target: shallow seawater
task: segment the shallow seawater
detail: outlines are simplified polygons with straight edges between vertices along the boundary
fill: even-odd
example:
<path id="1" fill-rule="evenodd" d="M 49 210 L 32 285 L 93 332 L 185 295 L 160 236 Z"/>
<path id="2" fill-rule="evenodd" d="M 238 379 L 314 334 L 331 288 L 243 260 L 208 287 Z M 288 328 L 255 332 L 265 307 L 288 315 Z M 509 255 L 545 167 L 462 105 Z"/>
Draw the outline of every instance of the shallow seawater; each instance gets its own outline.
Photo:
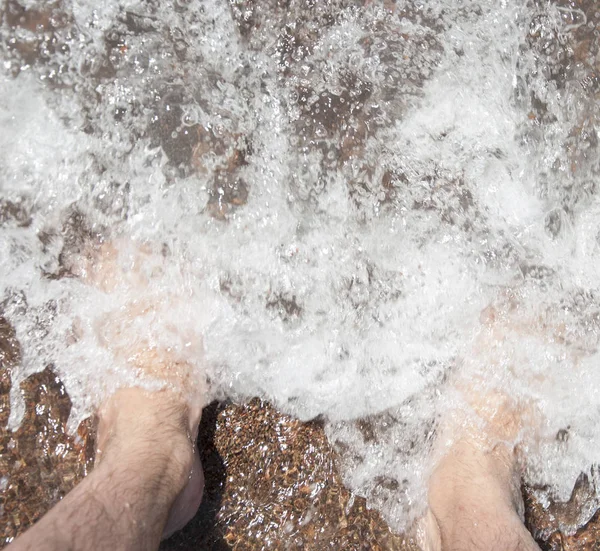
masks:
<path id="1" fill-rule="evenodd" d="M 342 458 L 345 482 L 399 529 L 407 527 L 421 511 L 439 420 L 457 410 L 474 416 L 453 382 L 468 379 L 479 391 L 498 390 L 535 413 L 518 438 L 526 454 L 525 477 L 566 498 L 577 476 L 600 457 L 600 390 L 597 347 L 600 333 L 600 202 L 598 198 L 599 14 L 591 2 L 418 2 L 194 0 L 105 2 L 101 7 L 88 0 L 46 2 L 6 0 L 2 6 L 0 101 L 0 290 L 4 314 L 16 328 L 24 358 L 13 377 L 12 427 L 20 423 L 19 381 L 52 363 L 73 399 L 72 427 L 91 412 L 105 391 L 138 378 L 116 351 L 147 344 L 171 349 L 195 366 L 197 379 L 208 379 L 213 397 L 263 397 L 304 420 L 321 416 Z M 81 276 L 95 244 L 113 243 L 121 286 L 91 285 Z M 154 305 L 126 324 L 113 321 L 133 303 Z M 501 337 L 488 340 L 490 316 L 499 320 Z"/>

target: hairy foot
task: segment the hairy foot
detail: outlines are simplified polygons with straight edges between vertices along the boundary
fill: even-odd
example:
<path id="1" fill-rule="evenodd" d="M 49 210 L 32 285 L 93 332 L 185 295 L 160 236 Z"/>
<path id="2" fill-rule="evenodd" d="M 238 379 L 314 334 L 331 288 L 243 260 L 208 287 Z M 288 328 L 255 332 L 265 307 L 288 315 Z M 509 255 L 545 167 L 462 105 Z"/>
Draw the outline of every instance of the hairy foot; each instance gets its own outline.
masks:
<path id="1" fill-rule="evenodd" d="M 501 392 L 487 388 L 483 380 L 467 376 L 467 380 L 454 381 L 455 387 L 463 396 L 472 416 L 457 411 L 454 420 L 447 420 L 442 432 L 452 443 L 449 450 L 439 462 L 430 478 L 428 496 L 429 510 L 421 528 L 421 544 L 426 551 L 541 551 L 523 524 L 523 504 L 520 489 L 520 479 L 514 445 L 522 428 L 535 422 L 535 415 L 530 405 L 515 402 Z M 508 332 L 515 336 L 533 334 L 544 336 L 546 332 L 538 324 L 525 322 L 512 316 L 510 308 L 500 313 L 491 307 L 482 314 L 483 330 L 469 360 L 496 369 L 506 369 L 497 359 L 502 353 L 502 344 Z"/>
<path id="2" fill-rule="evenodd" d="M 205 389 L 190 365 L 172 350 L 159 347 L 138 331 L 141 326 L 138 321 L 149 314 L 160 314 L 161 309 L 173 307 L 176 298 L 162 295 L 157 301 L 143 292 L 147 285 L 147 273 L 160 268 L 161 259 L 153 259 L 149 247 L 138 246 L 130 242 L 116 242 L 89 248 L 84 256 L 74 263 L 73 272 L 89 284 L 109 294 L 125 290 L 130 302 L 121 305 L 117 311 L 106 316 L 95 325 L 99 342 L 113 353 L 115 360 L 130 367 L 136 374 L 140 387 L 121 388 L 108 398 L 97 413 L 99 417 L 97 462 L 120 461 L 133 455 L 157 462 L 168 460 L 170 513 L 162 537 L 167 537 L 183 527 L 195 514 L 200 504 L 204 486 L 204 479 L 196 445 L 197 432 L 205 399 Z M 158 382 L 162 389 L 151 391 L 140 388 L 153 381 Z M 126 262 L 119 259 L 121 249 L 125 250 Z M 197 344 L 202 339 L 190 337 Z"/>
<path id="3" fill-rule="evenodd" d="M 118 463 L 126 462 L 128 457 L 142 457 L 151 462 L 158 463 L 163 461 L 170 466 L 165 476 L 168 480 L 166 502 L 171 503 L 169 516 L 163 531 L 164 539 L 185 526 L 194 516 L 201 502 L 204 485 L 204 479 L 196 445 L 196 440 L 202 408 L 189 405 L 180 394 L 169 389 L 153 392 L 134 387 L 120 389 L 107 400 L 99 410 L 98 441 L 96 461 L 100 463 L 109 462 Z"/>
<path id="4" fill-rule="evenodd" d="M 429 498 L 430 511 L 427 525 L 429 545 L 427 551 L 441 550 L 446 551 L 539 551 L 539 548 L 525 527 L 522 520 L 522 502 L 519 489 L 519 479 L 516 474 L 514 452 L 502 445 L 491 450 L 476 439 L 466 437 L 455 444 L 449 453 L 440 463 L 430 479 Z"/>

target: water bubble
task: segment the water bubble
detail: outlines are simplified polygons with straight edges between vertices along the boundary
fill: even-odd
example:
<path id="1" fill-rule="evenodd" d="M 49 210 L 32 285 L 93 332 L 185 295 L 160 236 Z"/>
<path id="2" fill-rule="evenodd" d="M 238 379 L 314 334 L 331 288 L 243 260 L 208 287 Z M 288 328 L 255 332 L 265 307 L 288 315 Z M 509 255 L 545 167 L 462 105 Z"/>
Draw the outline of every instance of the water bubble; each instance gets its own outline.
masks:
<path id="1" fill-rule="evenodd" d="M 177 11 L 183 11 L 187 9 L 190 5 L 192 0 L 174 0 L 174 6 Z"/>
<path id="2" fill-rule="evenodd" d="M 200 119 L 198 110 L 195 106 L 191 105 L 189 106 L 182 106 L 182 116 L 181 121 L 183 126 L 188 127 L 194 126 L 198 124 Z"/>

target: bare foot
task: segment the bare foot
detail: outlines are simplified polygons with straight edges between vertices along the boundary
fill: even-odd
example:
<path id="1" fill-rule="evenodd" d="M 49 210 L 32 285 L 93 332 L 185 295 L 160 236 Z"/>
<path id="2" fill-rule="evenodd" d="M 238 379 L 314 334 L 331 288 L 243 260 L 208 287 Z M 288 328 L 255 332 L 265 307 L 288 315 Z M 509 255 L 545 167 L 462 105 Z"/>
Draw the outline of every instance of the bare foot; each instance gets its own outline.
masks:
<path id="1" fill-rule="evenodd" d="M 164 539 L 185 526 L 194 516 L 201 502 L 204 485 L 204 479 L 196 445 L 196 441 L 202 408 L 189 405 L 182 395 L 169 389 L 152 392 L 134 387 L 120 389 L 108 399 L 99 410 L 98 441 L 96 461 L 101 463 L 108 462 L 118 463 L 133 455 L 154 461 L 163 456 L 168 460 L 171 496 L 167 496 L 172 503 L 167 523 L 163 531 Z"/>
<path id="2" fill-rule="evenodd" d="M 429 511 L 422 524 L 421 543 L 425 551 L 541 551 L 523 524 L 523 505 L 520 489 L 520 479 L 515 453 L 514 443 L 524 426 L 533 422 L 534 416 L 533 409 L 526 404 L 516 404 L 498 391 L 482 390 L 485 386 L 480 380 L 455 382 L 475 415 L 476 425 L 466 417 L 446 424 L 442 432 L 453 442 L 450 449 L 440 461 L 430 478 L 428 495 Z M 538 330 L 534 324 L 507 322 L 506 317 L 488 309 L 484 313 L 485 328 L 473 353 L 474 359 L 481 358 L 493 369 L 503 369 L 494 362 L 494 350 L 499 350 L 507 330 L 520 335 L 520 328 L 530 335 Z"/>
<path id="3" fill-rule="evenodd" d="M 514 550 L 539 551 L 539 548 L 525 527 L 521 516 L 523 504 L 520 496 L 519 479 L 516 473 L 514 451 L 503 446 L 490 449 L 475 439 L 467 437 L 456 443 L 448 454 L 440 463 L 430 479 L 429 500 L 430 510 L 428 514 L 427 525 L 429 545 L 427 551 L 441 550 L 448 551 L 510 551 Z"/>
<path id="4" fill-rule="evenodd" d="M 160 304 L 147 297 L 140 301 L 135 298 L 147 285 L 147 273 L 160 268 L 160 262 L 151 257 L 149 247 L 136 247 L 132 242 L 117 242 L 89 248 L 82 258 L 75 260 L 73 272 L 88 283 L 107 293 L 126 290 L 132 301 L 96 323 L 96 331 L 101 343 L 114 354 L 115 360 L 130 367 L 136 374 L 141 386 L 156 380 L 163 388 L 150 392 L 139 387 L 121 388 L 109 397 L 99 410 L 97 462 L 118 462 L 133 454 L 153 460 L 167 454 L 171 472 L 173 499 L 169 517 L 162 536 L 167 537 L 184 526 L 195 514 L 200 504 L 204 486 L 204 479 L 196 445 L 197 432 L 205 399 L 205 389 L 203 383 L 197 379 L 190 365 L 176 355 L 172 349 L 163 349 L 153 345 L 137 331 L 139 318 L 174 305 L 163 296 Z M 125 247 L 129 260 L 125 270 L 119 260 L 119 245 Z"/>

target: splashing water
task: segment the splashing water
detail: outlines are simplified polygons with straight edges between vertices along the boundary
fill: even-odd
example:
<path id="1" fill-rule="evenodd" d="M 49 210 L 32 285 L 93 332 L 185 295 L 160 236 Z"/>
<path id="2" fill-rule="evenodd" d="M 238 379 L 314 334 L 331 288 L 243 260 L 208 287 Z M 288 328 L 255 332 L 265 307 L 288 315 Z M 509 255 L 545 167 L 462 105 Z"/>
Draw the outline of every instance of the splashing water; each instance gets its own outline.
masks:
<path id="1" fill-rule="evenodd" d="M 530 482 L 549 484 L 555 497 L 566 498 L 577 475 L 600 457 L 598 380 L 600 208 L 598 197 L 598 18 L 592 2 L 412 2 L 203 0 L 91 2 L 87 0 L 44 2 L 7 0 L 3 7 L 0 94 L 0 281 L 4 313 L 16 328 L 25 356 L 13 375 L 12 426 L 19 424 L 19 382 L 50 363 L 59 371 L 73 401 L 72 427 L 93 410 L 102 393 L 136 378 L 103 344 L 98 322 L 132 300 L 159 305 L 117 336 L 135 345 L 136 338 L 176 350 L 210 380 L 212 395 L 242 398 L 259 395 L 303 419 L 324 415 L 329 436 L 341 453 L 346 481 L 401 530 L 423 510 L 427 471 L 438 419 L 461 402 L 448 381 L 457 376 L 478 380 L 536 408 L 540 425 L 520 436 Z M 137 265 L 133 242 L 147 244 L 141 286 L 130 285 L 108 293 L 71 275 L 92 241 L 116 242 L 123 274 Z M 475 353 L 482 311 L 508 296 L 518 307 L 519 324 L 536 330 L 510 330 L 494 362 Z"/>

